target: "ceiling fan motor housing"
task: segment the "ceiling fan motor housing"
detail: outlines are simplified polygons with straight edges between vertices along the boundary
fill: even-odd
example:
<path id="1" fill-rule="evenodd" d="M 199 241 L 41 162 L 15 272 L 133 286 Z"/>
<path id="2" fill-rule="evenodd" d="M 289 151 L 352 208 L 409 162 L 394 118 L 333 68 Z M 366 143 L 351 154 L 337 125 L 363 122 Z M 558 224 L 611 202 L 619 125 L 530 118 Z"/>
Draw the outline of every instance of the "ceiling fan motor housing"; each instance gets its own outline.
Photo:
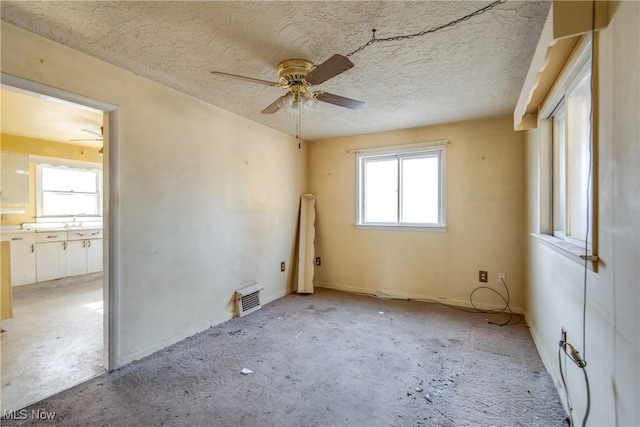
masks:
<path id="1" fill-rule="evenodd" d="M 305 81 L 305 76 L 314 69 L 317 68 L 315 64 L 307 60 L 301 59 L 288 59 L 283 61 L 278 65 L 279 85 L 283 88 L 289 88 L 293 86 L 298 86 L 302 85 L 305 87 L 311 85 Z"/>

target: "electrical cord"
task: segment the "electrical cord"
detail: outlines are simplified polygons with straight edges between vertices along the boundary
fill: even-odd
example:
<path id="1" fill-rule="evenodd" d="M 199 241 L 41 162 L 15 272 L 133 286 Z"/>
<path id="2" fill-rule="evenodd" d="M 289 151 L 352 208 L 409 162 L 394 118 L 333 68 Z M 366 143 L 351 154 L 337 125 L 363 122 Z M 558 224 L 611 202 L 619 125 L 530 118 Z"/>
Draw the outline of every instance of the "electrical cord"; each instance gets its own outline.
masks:
<path id="1" fill-rule="evenodd" d="M 501 278 L 501 282 L 504 286 L 506 291 L 507 297 L 506 298 L 496 290 L 487 286 L 481 286 L 474 289 L 469 296 L 469 300 L 471 304 L 477 312 L 482 313 L 492 314 L 503 313 L 506 311 L 509 315 L 508 319 L 502 323 L 498 323 L 490 321 L 488 323 L 500 326 L 505 326 L 520 323 L 522 319 L 520 316 L 517 321 L 513 322 L 512 321 L 514 313 L 512 311 L 510 305 L 510 293 L 507 285 L 505 280 Z M 496 294 L 504 301 L 505 305 L 501 310 L 484 310 L 477 308 L 473 301 L 473 296 L 477 290 L 485 289 L 493 292 Z"/>
<path id="2" fill-rule="evenodd" d="M 577 367 L 581 369 L 584 375 L 587 399 L 587 405 L 582 422 L 582 426 L 585 427 L 590 414 L 591 400 L 590 385 L 586 368 L 587 363 L 580 355 L 577 349 L 571 344 L 563 340 L 561 340 L 559 344 L 558 355 L 558 359 L 561 379 L 565 392 L 571 422 L 571 426 L 574 426 L 573 413 L 573 406 L 570 397 L 561 360 L 561 354 L 564 353 L 566 358 L 572 361 Z"/>
<path id="3" fill-rule="evenodd" d="M 469 301 L 473 308 L 473 310 L 460 307 L 444 303 L 440 301 L 432 299 L 414 298 L 406 298 L 409 300 L 435 303 L 449 308 L 455 310 L 473 314 L 498 314 L 507 312 L 509 316 L 507 320 L 501 323 L 489 321 L 487 323 L 500 326 L 511 326 L 522 322 L 522 315 L 519 315 L 513 312 L 510 306 L 510 295 L 508 287 L 505 280 L 501 279 L 501 282 L 504 286 L 506 290 L 507 296 L 506 298 L 496 290 L 487 286 L 480 286 L 475 288 L 469 295 Z M 482 289 L 486 289 L 495 293 L 504 301 L 505 305 L 504 307 L 497 309 L 481 309 L 476 306 L 473 301 L 473 294 Z M 517 320 L 512 321 L 516 316 Z M 372 296 L 379 297 L 378 295 L 374 295 Z"/>
<path id="4" fill-rule="evenodd" d="M 469 298 L 470 303 L 474 309 L 469 309 L 448 304 L 432 299 L 413 298 L 405 297 L 400 298 L 392 296 L 388 296 L 389 299 L 399 299 L 423 302 L 429 302 L 438 304 L 454 310 L 460 311 L 473 314 L 498 314 L 507 312 L 509 316 L 505 322 L 500 323 L 488 321 L 488 323 L 500 326 L 508 326 L 517 324 L 522 322 L 523 316 L 513 312 L 510 306 L 510 293 L 506 281 L 501 278 L 501 282 L 505 288 L 507 297 L 506 298 L 496 290 L 487 286 L 481 286 L 476 288 L 470 293 Z M 505 303 L 504 307 L 497 309 L 481 309 L 476 306 L 473 301 L 474 294 L 481 289 L 486 289 L 496 293 Z M 349 291 L 349 293 L 366 296 L 374 297 L 379 299 L 384 298 L 385 294 L 377 294 L 353 291 Z M 315 269 L 320 273 L 328 280 L 328 278 L 320 266 Z M 518 319 L 513 321 L 514 317 Z"/>
<path id="5" fill-rule="evenodd" d="M 508 0 L 497 0 L 488 5 L 462 17 L 443 25 L 411 34 L 395 36 L 384 38 L 376 38 L 376 29 L 372 29 L 372 37 L 369 41 L 345 56 L 349 57 L 363 50 L 369 46 L 377 42 L 388 42 L 406 40 L 411 38 L 424 36 L 428 34 L 436 32 L 446 28 L 452 27 L 465 21 L 471 18 L 482 14 L 492 9 L 501 4 L 505 3 Z"/>
<path id="6" fill-rule="evenodd" d="M 562 339 L 559 345 L 558 356 L 560 375 L 565 392 L 571 425 L 574 426 L 573 413 L 573 408 L 568 389 L 561 360 L 561 352 L 565 353 L 565 361 L 567 357 L 582 370 L 585 379 L 586 395 L 587 400 L 585 412 L 581 426 L 585 427 L 590 414 L 591 402 L 591 398 L 590 385 L 586 368 L 587 364 L 586 357 L 586 319 L 588 272 L 589 240 L 591 224 L 591 199 L 592 183 L 594 164 L 593 158 L 594 146 L 593 130 L 594 114 L 593 106 L 594 80 L 595 53 L 595 33 L 596 1 L 592 2 L 592 15 L 591 44 L 590 48 L 591 52 L 590 64 L 591 68 L 590 78 L 591 100 L 589 107 L 588 150 L 589 158 L 587 175 L 586 198 L 586 226 L 585 235 L 584 258 L 583 291 L 582 324 L 582 345 L 584 357 L 581 357 L 577 349 L 571 344 Z"/>
<path id="7" fill-rule="evenodd" d="M 569 411 L 569 416 L 570 424 L 572 427 L 574 426 L 573 413 L 573 407 L 571 399 L 569 393 L 562 363 L 562 355 L 563 341 L 561 341 L 558 350 L 558 360 L 560 375 L 563 387 L 565 392 L 565 396 L 567 404 Z M 564 358 L 566 359 L 566 353 Z M 566 360 L 565 364 L 566 366 Z"/>

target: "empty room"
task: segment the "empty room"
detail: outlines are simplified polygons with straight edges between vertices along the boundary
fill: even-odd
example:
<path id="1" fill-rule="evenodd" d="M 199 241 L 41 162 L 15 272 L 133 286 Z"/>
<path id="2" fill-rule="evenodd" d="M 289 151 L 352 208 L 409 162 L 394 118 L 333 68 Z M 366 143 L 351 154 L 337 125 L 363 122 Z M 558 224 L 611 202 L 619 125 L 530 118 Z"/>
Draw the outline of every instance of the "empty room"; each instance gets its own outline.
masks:
<path id="1" fill-rule="evenodd" d="M 497 1 L 176 2 L 3 1 L 1 29 L 2 137 L 1 225 L 2 249 L 2 390 L 2 425 L 311 425 L 324 426 L 451 425 L 640 425 L 640 3 L 633 1 Z M 91 119 L 46 114 L 38 107 L 12 102 L 18 95 L 92 114 Z M 45 313 L 64 314 L 67 324 L 58 324 Z"/>

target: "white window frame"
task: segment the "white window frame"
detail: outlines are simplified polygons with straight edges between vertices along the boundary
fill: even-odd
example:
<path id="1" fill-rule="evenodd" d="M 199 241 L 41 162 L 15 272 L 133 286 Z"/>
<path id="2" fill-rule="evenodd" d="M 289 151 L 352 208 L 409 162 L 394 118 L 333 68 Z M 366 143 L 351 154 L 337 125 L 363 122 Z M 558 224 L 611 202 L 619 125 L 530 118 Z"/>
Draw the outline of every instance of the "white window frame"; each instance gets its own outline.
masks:
<path id="1" fill-rule="evenodd" d="M 102 188 L 103 184 L 102 165 L 93 163 L 36 156 L 31 156 L 30 161 L 36 163 L 36 222 L 47 222 L 66 221 L 72 218 L 82 218 L 82 221 L 91 221 L 102 220 L 103 212 L 103 205 Z M 46 216 L 43 212 L 43 206 L 42 169 L 43 167 L 72 169 L 79 170 L 88 171 L 96 173 L 97 185 L 97 205 L 98 215 L 56 215 Z"/>
<path id="2" fill-rule="evenodd" d="M 412 230 L 421 231 L 444 231 L 446 227 L 445 205 L 446 146 L 449 142 L 445 140 L 434 141 L 414 144 L 354 150 L 350 151 L 356 154 L 356 229 Z M 387 223 L 365 222 L 364 179 L 364 166 L 367 162 L 384 159 L 403 159 L 417 157 L 437 157 L 439 169 L 439 202 L 438 211 L 439 221 L 435 223 L 415 223 L 401 222 Z M 401 213 L 402 205 L 402 173 L 401 162 L 399 162 L 398 173 L 398 197 L 396 206 L 398 210 L 398 222 L 402 217 Z"/>
<path id="3" fill-rule="evenodd" d="M 596 126 L 590 126 L 589 134 L 591 138 L 590 156 L 587 163 L 591 169 L 587 184 L 589 189 L 588 200 L 589 217 L 588 242 L 583 238 L 577 238 L 571 234 L 570 200 L 571 196 L 571 185 L 569 177 L 571 165 L 566 157 L 569 153 L 569 141 L 565 139 L 565 146 L 562 154 L 554 149 L 555 134 L 558 130 L 553 121 L 564 115 L 564 125 L 568 128 L 571 118 L 567 113 L 567 99 L 580 82 L 594 72 L 591 68 L 592 61 L 591 36 L 586 34 L 580 41 L 539 111 L 540 153 L 540 220 L 538 237 L 552 248 L 581 264 L 585 262 L 580 256 L 595 254 L 594 246 L 597 218 L 595 198 L 595 186 L 597 174 L 594 165 L 596 135 L 591 134 Z M 595 96 L 592 92 L 591 101 L 593 114 L 592 121 L 596 120 Z M 558 175 L 564 175 L 565 182 L 558 182 Z M 558 194 L 562 194 L 564 189 L 564 200 L 558 200 Z M 594 263 L 589 263 L 588 267 L 594 270 Z M 558 224 L 558 220 L 564 218 L 564 224 Z M 559 211 L 565 215 L 558 215 Z"/>

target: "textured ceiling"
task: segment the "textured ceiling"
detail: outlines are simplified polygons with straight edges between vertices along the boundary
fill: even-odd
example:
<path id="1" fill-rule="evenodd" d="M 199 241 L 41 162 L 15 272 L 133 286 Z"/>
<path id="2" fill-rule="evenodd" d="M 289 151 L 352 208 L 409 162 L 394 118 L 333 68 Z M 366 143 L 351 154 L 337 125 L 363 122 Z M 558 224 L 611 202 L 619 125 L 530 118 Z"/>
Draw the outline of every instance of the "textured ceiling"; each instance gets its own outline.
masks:
<path id="1" fill-rule="evenodd" d="M 95 141 L 96 136 L 81 129 L 87 129 L 99 134 L 103 119 L 103 113 L 85 108 L 80 108 L 73 104 L 60 101 L 55 101 L 50 98 L 32 96 L 10 90 L 2 89 L 0 93 L 1 106 L 0 111 L 0 120 L 2 133 L 28 137 L 70 144 L 99 148 L 103 145 L 101 141 Z M 75 139 L 81 139 L 84 141 L 71 141 Z"/>
<path id="2" fill-rule="evenodd" d="M 441 25 L 481 8 L 490 2 L 442 1 L 406 2 L 402 1 L 250 2 L 118 1 L 114 2 L 80 1 L 62 2 L 2 1 L 2 20 L 18 26 L 286 133 L 295 134 L 295 118 L 283 111 L 268 116 L 259 112 L 284 93 L 281 89 L 210 75 L 211 69 L 277 82 L 277 64 L 287 58 L 304 58 L 319 64 L 335 53 L 346 55 L 370 39 L 372 27 L 377 29 L 377 38 L 413 33 Z M 308 140 L 511 114 L 515 105 L 549 7 L 549 2 L 510 0 L 490 11 L 453 27 L 426 36 L 398 42 L 376 43 L 351 57 L 354 68 L 314 88 L 363 101 L 366 108 L 355 111 L 320 102 L 314 111 L 303 114 L 301 136 Z"/>

